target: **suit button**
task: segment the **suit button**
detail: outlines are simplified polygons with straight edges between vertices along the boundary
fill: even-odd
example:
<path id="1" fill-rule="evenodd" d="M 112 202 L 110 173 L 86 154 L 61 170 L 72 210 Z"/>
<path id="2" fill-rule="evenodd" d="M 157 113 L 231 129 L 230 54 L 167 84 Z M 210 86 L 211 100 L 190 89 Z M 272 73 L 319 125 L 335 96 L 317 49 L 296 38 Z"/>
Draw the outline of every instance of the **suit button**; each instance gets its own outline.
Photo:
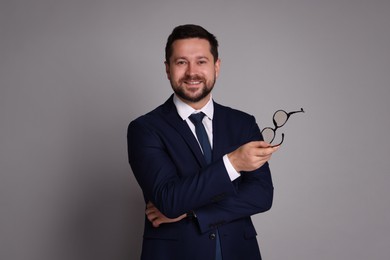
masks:
<path id="1" fill-rule="evenodd" d="M 215 233 L 211 233 L 209 236 L 209 239 L 214 240 L 216 238 L 216 234 Z"/>

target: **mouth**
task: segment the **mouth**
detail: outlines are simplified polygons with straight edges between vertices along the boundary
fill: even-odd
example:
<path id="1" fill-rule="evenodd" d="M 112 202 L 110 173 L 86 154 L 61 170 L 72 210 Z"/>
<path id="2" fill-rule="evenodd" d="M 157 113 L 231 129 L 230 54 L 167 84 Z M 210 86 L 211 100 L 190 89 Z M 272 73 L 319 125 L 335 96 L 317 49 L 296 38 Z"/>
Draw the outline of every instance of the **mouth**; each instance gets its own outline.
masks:
<path id="1" fill-rule="evenodd" d="M 184 81 L 185 84 L 192 86 L 198 85 L 202 83 L 202 81 L 196 81 L 193 80 L 189 81 Z"/>
<path id="2" fill-rule="evenodd" d="M 186 77 L 182 79 L 182 82 L 188 86 L 191 87 L 196 87 L 203 83 L 204 82 L 206 81 L 201 77 L 195 76 L 193 77 Z"/>

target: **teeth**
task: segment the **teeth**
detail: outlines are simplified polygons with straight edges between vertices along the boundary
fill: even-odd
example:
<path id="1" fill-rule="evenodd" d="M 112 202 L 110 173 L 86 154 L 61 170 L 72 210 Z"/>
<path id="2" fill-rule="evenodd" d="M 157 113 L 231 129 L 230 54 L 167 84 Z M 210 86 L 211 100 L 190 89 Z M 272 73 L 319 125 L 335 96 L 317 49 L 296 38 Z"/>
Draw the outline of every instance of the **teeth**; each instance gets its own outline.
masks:
<path id="1" fill-rule="evenodd" d="M 200 84 L 200 81 L 194 81 L 192 82 L 187 82 L 187 84 L 191 85 L 195 85 Z"/>

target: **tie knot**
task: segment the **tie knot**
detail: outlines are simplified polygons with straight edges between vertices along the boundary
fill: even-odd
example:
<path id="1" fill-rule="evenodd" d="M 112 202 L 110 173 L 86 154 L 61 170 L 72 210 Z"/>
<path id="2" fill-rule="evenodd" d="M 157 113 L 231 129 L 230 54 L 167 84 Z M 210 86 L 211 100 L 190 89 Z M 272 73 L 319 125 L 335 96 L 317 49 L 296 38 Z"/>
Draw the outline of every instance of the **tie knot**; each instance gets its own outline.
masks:
<path id="1" fill-rule="evenodd" d="M 192 122 L 192 123 L 197 124 L 201 123 L 203 119 L 203 117 L 206 115 L 202 112 L 197 113 L 191 114 L 189 118 Z"/>

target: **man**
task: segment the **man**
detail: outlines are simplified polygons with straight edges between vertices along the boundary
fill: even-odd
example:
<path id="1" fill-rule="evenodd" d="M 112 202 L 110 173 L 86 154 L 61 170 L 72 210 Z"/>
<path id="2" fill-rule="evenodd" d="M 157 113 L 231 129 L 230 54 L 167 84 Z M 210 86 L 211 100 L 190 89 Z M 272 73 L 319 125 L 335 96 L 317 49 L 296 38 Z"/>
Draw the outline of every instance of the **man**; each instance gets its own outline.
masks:
<path id="1" fill-rule="evenodd" d="M 254 228 L 250 216 L 270 209 L 273 197 L 273 186 L 267 161 L 278 148 L 262 141 L 262 136 L 253 116 L 218 104 L 213 101 L 211 93 L 220 70 L 220 60 L 218 56 L 218 43 L 215 37 L 202 27 L 195 25 L 183 25 L 175 28 L 169 37 L 166 46 L 166 73 L 174 93 L 166 102 L 147 114 L 131 122 L 128 129 L 128 143 L 129 161 L 135 176 L 143 192 L 146 205 L 146 213 L 142 254 L 141 259 L 152 260 L 160 259 L 173 260 L 193 259 L 210 260 L 218 259 L 229 260 L 257 260 L 261 258 Z M 202 113 L 200 124 L 196 123 L 192 114 Z"/>

